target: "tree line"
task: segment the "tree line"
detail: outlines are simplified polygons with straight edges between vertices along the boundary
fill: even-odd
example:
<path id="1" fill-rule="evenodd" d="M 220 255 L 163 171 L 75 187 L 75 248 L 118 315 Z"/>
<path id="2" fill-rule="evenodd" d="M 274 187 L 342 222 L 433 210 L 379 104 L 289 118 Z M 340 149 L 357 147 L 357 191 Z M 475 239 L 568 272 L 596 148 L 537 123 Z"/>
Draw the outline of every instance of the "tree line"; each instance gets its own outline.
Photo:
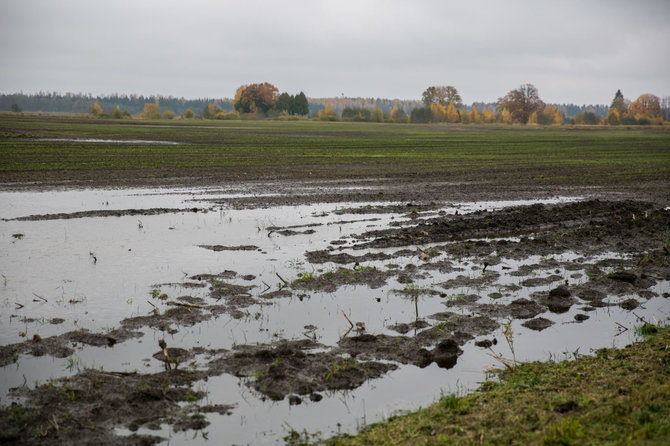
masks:
<path id="1" fill-rule="evenodd" d="M 196 115 L 200 113 L 211 103 L 225 111 L 233 110 L 233 103 L 231 99 L 215 99 L 211 98 L 189 99 L 158 95 L 147 96 L 131 94 L 132 95 L 117 94 L 94 96 L 92 94 L 76 93 L 41 92 L 34 94 L 0 94 L 0 111 L 14 111 L 18 109 L 23 111 L 40 112 L 75 113 L 90 113 L 90 107 L 97 101 L 104 113 L 111 113 L 117 108 L 134 116 L 142 114 L 146 103 L 155 103 L 165 110 L 170 110 L 177 115 L 183 115 L 187 109 L 193 110 Z"/>
<path id="2" fill-rule="evenodd" d="M 198 118 L 207 119 L 232 119 L 255 118 L 294 119 L 307 116 L 313 119 L 332 121 L 339 120 L 398 123 L 510 123 L 546 125 L 568 123 L 574 124 L 641 125 L 658 124 L 670 119 L 670 97 L 661 98 L 651 94 L 643 94 L 634 101 L 627 99 L 618 89 L 610 106 L 602 105 L 546 104 L 540 98 L 537 88 L 530 84 L 525 84 L 490 103 L 478 102 L 466 107 L 457 89 L 453 86 L 430 86 L 423 92 L 421 101 L 372 98 L 309 98 L 302 92 L 296 94 L 282 93 L 272 84 L 266 82 L 243 85 L 238 88 L 233 99 L 186 99 L 167 96 L 114 95 L 94 97 L 90 94 L 72 93 L 5 94 L 0 95 L 0 111 L 27 111 L 88 113 L 98 117 L 123 119 L 134 116 L 150 119 Z"/>

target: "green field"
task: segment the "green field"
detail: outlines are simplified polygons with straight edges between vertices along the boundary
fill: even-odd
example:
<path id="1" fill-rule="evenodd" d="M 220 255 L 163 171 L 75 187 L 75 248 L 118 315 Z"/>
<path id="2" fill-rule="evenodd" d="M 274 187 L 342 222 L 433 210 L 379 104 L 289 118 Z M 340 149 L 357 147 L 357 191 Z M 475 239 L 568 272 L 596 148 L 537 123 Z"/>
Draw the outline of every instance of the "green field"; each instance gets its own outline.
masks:
<path id="1" fill-rule="evenodd" d="M 455 181 L 493 181 L 504 184 L 521 182 L 554 185 L 590 185 L 666 181 L 670 176 L 670 127 L 643 128 L 429 125 L 418 125 L 299 121 L 176 121 L 104 120 L 62 115 L 21 115 L 0 113 L 0 182 L 61 181 L 95 181 L 101 184 L 114 181 L 171 178 L 207 177 L 218 180 L 281 178 L 352 178 L 383 177 L 410 179 L 417 177 Z M 171 141 L 177 145 L 97 143 L 43 140 L 44 138 L 63 139 L 94 139 Z"/>

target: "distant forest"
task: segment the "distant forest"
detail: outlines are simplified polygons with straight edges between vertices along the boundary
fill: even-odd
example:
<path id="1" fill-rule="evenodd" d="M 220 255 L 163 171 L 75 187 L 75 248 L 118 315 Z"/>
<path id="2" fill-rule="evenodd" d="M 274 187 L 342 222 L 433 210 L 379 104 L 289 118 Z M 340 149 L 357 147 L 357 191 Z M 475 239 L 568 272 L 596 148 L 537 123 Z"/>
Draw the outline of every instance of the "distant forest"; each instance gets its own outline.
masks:
<path id="1" fill-rule="evenodd" d="M 157 103 L 162 110 L 170 110 L 180 117 L 188 108 L 198 115 L 203 116 L 209 104 L 213 104 L 225 112 L 233 111 L 234 100 L 227 98 L 216 99 L 212 98 L 188 99 L 166 96 L 120 95 L 94 96 L 90 94 L 70 93 L 40 92 L 35 94 L 0 94 L 0 111 L 52 112 L 63 113 L 89 113 L 91 105 L 97 101 L 105 112 L 111 112 L 118 107 L 134 116 L 143 113 L 145 103 Z M 423 107 L 422 100 L 409 100 L 369 98 L 332 97 L 334 98 L 308 98 L 310 116 L 315 116 L 329 104 L 340 117 L 345 108 L 360 109 L 380 109 L 386 114 L 390 114 L 395 105 L 409 115 L 413 109 Z M 607 114 L 608 106 L 601 104 L 590 105 L 554 104 L 555 108 L 561 111 L 567 120 L 581 113 L 590 112 L 603 119 Z M 495 113 L 497 108 L 496 102 L 476 102 L 462 107 L 464 109 L 469 109 L 474 105 L 478 111 L 488 110 Z"/>
<path id="2" fill-rule="evenodd" d="M 225 111 L 233 111 L 233 99 L 212 99 L 208 98 L 194 99 L 188 99 L 165 96 L 122 95 L 116 94 L 105 96 L 96 96 L 78 93 L 79 94 L 69 93 L 64 94 L 41 92 L 33 95 L 21 94 L 0 94 L 0 111 L 15 111 L 16 107 L 23 111 L 30 112 L 86 113 L 90 111 L 89 107 L 97 100 L 104 111 L 111 112 L 117 108 L 128 112 L 132 115 L 138 115 L 143 113 L 145 103 L 157 103 L 164 110 L 170 110 L 177 115 L 183 115 L 186 110 L 190 109 L 196 113 L 203 111 L 211 103 Z"/>

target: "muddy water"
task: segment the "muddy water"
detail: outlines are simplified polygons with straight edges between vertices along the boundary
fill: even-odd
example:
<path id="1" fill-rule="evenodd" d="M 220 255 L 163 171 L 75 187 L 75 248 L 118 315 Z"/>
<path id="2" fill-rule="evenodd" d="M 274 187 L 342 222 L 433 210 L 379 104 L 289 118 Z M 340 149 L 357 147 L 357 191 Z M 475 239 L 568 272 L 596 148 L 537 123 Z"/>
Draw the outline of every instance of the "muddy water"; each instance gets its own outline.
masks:
<path id="1" fill-rule="evenodd" d="M 481 258 L 464 255 L 456 258 L 441 250 L 429 260 L 421 258 L 421 251 L 392 248 L 369 249 L 364 252 L 387 255 L 386 259 L 344 265 L 349 268 L 375 268 L 380 271 L 403 271 L 430 263 L 450 261 L 448 272 L 425 268 L 408 283 L 401 275 L 390 275 L 382 284 L 345 285 L 326 290 L 284 286 L 302 278 L 322 276 L 342 266 L 332 263 L 309 264 L 304 253 L 321 250 L 361 256 L 362 252 L 352 248 L 358 234 L 396 224 L 409 224 L 417 217 L 498 209 L 535 202 L 461 203 L 417 213 L 389 212 L 354 214 L 344 209 L 381 206 L 389 203 L 321 204 L 236 210 L 224 203 L 246 195 L 236 190 L 138 189 L 0 193 L 0 345 L 16 344 L 39 334 L 42 339 L 83 328 L 95 333 L 107 333 L 127 318 L 151 314 L 154 304 L 163 311 L 169 307 L 155 295 L 167 293 L 168 301 L 185 295 L 213 302 L 207 282 L 193 277 L 226 272 L 225 280 L 234 285 L 249 286 L 254 302 L 188 327 L 173 323 L 171 333 L 152 328 L 142 327 L 143 336 L 108 347 L 75 346 L 75 353 L 65 358 L 21 354 L 17 362 L 0 368 L 0 400 L 4 405 L 13 399 L 8 390 L 23 385 L 32 387 L 49 379 L 71 375 L 84 368 L 151 373 L 162 371 L 164 363 L 152 358 L 162 337 L 170 347 L 224 349 L 249 344 L 270 344 L 280 340 L 314 339 L 326 348 L 335 346 L 350 330 L 348 318 L 372 334 L 399 335 L 390 327 L 419 320 L 435 325 L 440 321 L 430 316 L 447 311 L 467 316 L 474 310 L 458 299 L 475 293 L 482 297 L 477 304 L 505 305 L 565 283 L 575 287 L 590 280 L 584 272 L 565 267 L 575 263 L 590 264 L 626 256 L 611 251 L 588 257 L 572 251 L 549 257 L 529 256 L 521 260 L 504 258 L 483 270 Z M 353 390 L 324 392 L 322 401 L 290 405 L 287 398 L 275 402 L 245 385 L 250 379 L 224 374 L 197 383 L 195 387 L 208 393 L 207 403 L 235 405 L 230 415 L 207 414 L 209 439 L 225 439 L 226 443 L 258 444 L 280 442 L 290 428 L 329 435 L 335 432 L 353 432 L 366 423 L 378 421 L 398 410 L 408 410 L 435 401 L 441 393 L 462 392 L 475 388 L 485 377 L 485 367 L 500 366 L 484 349 L 474 346 L 474 340 L 497 339 L 494 350 L 507 357 L 512 357 L 501 328 L 463 344 L 463 352 L 454 367 L 446 370 L 433 363 L 424 369 L 406 364 Z M 664 320 L 668 315 L 667 299 L 654 296 L 632 312 L 613 305 L 585 310 L 583 302 L 562 313 L 541 313 L 555 324 L 539 333 L 523 327 L 524 320 L 513 320 L 514 348 L 518 360 L 542 360 L 588 354 L 595 348 L 625 345 L 636 340 L 634 328 L 642 320 Z M 100 212 L 77 218 L 15 220 L 32 215 L 136 209 L 164 209 L 159 213 L 110 216 Z M 172 444 L 206 442 L 199 432 L 173 433 L 170 424 L 163 424 L 161 431 L 138 430 L 172 439 Z M 658 295 L 669 292 L 668 282 L 659 282 L 649 290 Z M 264 298 L 264 294 L 284 288 L 291 291 L 283 297 Z M 420 246 L 425 252 L 445 245 L 435 243 Z M 575 314 L 588 314 L 587 321 L 576 323 Z M 528 266 L 527 275 L 509 274 Z M 198 356 L 195 368 L 208 361 Z"/>

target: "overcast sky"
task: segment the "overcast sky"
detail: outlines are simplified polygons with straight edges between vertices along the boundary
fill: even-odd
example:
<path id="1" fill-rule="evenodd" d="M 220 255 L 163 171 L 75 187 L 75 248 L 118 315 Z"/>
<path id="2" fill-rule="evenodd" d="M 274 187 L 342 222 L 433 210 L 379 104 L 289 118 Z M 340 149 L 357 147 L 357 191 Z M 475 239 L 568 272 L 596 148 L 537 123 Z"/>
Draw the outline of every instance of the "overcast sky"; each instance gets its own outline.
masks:
<path id="1" fill-rule="evenodd" d="M 267 81 L 292 94 L 303 90 L 310 97 L 350 96 L 417 99 L 429 85 L 454 85 L 466 102 L 492 101 L 524 83 L 534 83 L 545 103 L 610 103 L 618 88 L 631 100 L 644 93 L 670 96 L 670 0 L 537 1 L 511 0 L 446 1 L 346 0 L 329 1 L 307 0 L 260 1 L 252 0 L 125 0 L 103 1 L 81 0 L 0 0 L 0 93 L 49 91 L 103 94 L 119 93 L 158 94 L 190 98 L 232 97 L 239 85 Z"/>

